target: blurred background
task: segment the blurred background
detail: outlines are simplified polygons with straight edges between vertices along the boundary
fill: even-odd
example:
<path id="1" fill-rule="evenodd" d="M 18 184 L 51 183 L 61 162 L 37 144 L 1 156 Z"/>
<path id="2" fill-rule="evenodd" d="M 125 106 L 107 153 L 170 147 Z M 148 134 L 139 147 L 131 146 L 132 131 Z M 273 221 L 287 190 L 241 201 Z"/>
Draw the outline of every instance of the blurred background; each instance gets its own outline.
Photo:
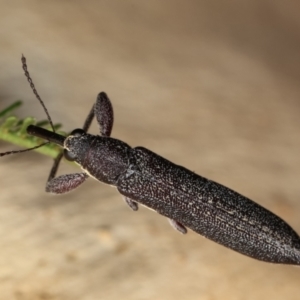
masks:
<path id="1" fill-rule="evenodd" d="M 6 1 L 0 0 L 0 110 L 19 98 L 25 103 L 18 111 L 19 117 L 33 116 L 40 120 L 46 117 L 23 76 L 20 59 L 22 52 L 26 57 L 33 80 L 54 121 L 63 123 L 65 131 L 81 127 L 100 90 L 108 93 L 114 106 L 115 120 L 112 136 L 135 146 L 143 146 L 202 175 L 225 185 L 254 200 L 280 216 L 300 234 L 300 117 L 300 1 L 255 0 L 243 1 L 157 1 L 113 1 Z M 32 300 L 39 299 L 85 300 L 90 299 L 199 299 L 203 300 L 226 299 L 299 299 L 300 269 L 296 267 L 273 265 L 253 260 L 218 245 L 190 231 L 183 237 L 169 226 L 167 219 L 142 207 L 134 213 L 125 204 L 116 190 L 90 179 L 76 191 L 61 197 L 45 194 L 44 187 L 53 160 L 34 152 L 1 158 L 0 175 L 0 299 Z M 8 151 L 17 147 L 0 141 L 0 152 Z M 77 172 L 75 167 L 63 164 L 60 173 Z M 94 124 L 90 132 L 97 133 L 99 128 Z"/>

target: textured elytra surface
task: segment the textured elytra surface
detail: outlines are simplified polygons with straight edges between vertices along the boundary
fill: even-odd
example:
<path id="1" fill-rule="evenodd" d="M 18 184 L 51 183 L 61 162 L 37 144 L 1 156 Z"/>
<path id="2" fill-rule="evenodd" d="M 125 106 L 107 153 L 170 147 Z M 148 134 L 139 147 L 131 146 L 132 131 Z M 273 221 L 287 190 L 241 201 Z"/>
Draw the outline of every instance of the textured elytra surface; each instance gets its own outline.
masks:
<path id="1" fill-rule="evenodd" d="M 261 260 L 272 262 L 292 264 L 300 264 L 300 237 L 283 220 L 254 202 L 224 186 L 197 175 L 183 167 L 176 165 L 144 148 L 140 147 L 132 149 L 130 160 L 130 166 L 125 174 L 121 175 L 117 183 L 118 191 L 128 197 L 153 209 L 161 214 L 170 218 L 182 224 L 204 236 L 239 252 Z"/>
<path id="2" fill-rule="evenodd" d="M 299 204 L 300 150 L 299 129 L 300 69 L 299 2 L 254 0 L 244 1 L 84 1 L 27 1 L 0 1 L 1 44 L 0 73 L 1 108 L 20 98 L 26 103 L 18 113 L 19 118 L 31 115 L 41 119 L 46 117 L 37 103 L 23 75 L 20 64 L 21 52 L 26 55 L 34 81 L 55 122 L 62 122 L 67 132 L 81 126 L 101 90 L 106 91 L 113 101 L 115 112 L 115 123 L 112 136 L 134 146 L 141 145 L 199 174 L 228 186 L 276 213 L 300 233 Z M 52 196 L 43 192 L 52 161 L 35 153 L 3 158 L 0 163 L 0 185 L 1 189 L 0 230 L 0 299 L 34 300 L 49 299 L 77 300 L 96 299 L 164 299 L 215 300 L 220 299 L 299 300 L 299 268 L 262 263 L 246 257 L 201 237 L 191 231 L 183 236 L 172 229 L 164 218 L 142 207 L 136 212 L 131 212 L 116 190 L 89 179 L 75 192 L 62 196 Z M 59 174 L 79 172 L 74 167 L 64 164 Z M 11 150 L 13 146 L 0 142 L 1 151 Z M 94 125 L 91 131 L 98 134 L 98 126 Z"/>

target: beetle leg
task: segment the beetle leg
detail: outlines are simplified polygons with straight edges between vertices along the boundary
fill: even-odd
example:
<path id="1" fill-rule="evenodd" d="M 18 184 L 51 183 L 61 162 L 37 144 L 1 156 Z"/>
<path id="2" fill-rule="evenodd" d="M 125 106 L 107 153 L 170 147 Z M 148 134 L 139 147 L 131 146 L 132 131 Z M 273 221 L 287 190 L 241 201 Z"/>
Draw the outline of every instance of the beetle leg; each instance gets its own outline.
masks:
<path id="1" fill-rule="evenodd" d="M 51 180 L 47 182 L 46 188 L 46 192 L 48 192 L 56 194 L 61 194 L 66 193 L 76 188 L 86 180 L 89 176 L 85 173 L 73 173 L 75 174 L 70 174 L 62 175 Z"/>
<path id="2" fill-rule="evenodd" d="M 113 125 L 114 118 L 113 117 L 113 110 L 112 105 L 106 93 L 102 92 L 98 94 L 96 102 L 94 106 L 94 112 L 98 123 L 100 128 L 100 135 L 105 136 L 109 137 L 111 133 Z"/>
<path id="3" fill-rule="evenodd" d="M 137 211 L 138 210 L 138 206 L 137 202 L 136 202 L 133 200 L 125 196 L 122 196 L 124 200 L 133 211 Z"/>
<path id="4" fill-rule="evenodd" d="M 50 172 L 49 176 L 47 180 L 47 184 L 55 177 L 56 174 L 60 163 L 63 157 L 63 151 L 61 151 L 54 160 L 54 162 Z M 94 110 L 95 105 L 94 104 L 88 115 L 86 119 L 82 128 L 83 130 L 87 132 L 94 118 L 95 113 Z M 47 186 L 46 184 L 46 189 L 47 191 Z"/>
<path id="5" fill-rule="evenodd" d="M 100 127 L 100 132 L 102 136 L 110 136 L 113 124 L 113 110 L 112 105 L 106 93 L 102 92 L 98 94 L 96 102 L 93 106 L 85 121 L 83 126 L 83 130 L 87 132 L 95 116 Z M 63 151 L 61 151 L 56 158 L 50 172 L 47 182 L 46 187 L 46 191 L 51 193 L 60 194 L 68 192 L 74 189 L 84 182 L 89 176 L 84 173 L 80 173 L 58 176 L 60 177 L 55 178 L 59 165 L 63 156 Z M 130 199 L 126 200 L 126 202 L 133 210 L 137 210 L 138 208 L 137 204 Z"/>
<path id="6" fill-rule="evenodd" d="M 172 219 L 168 219 L 172 227 L 176 230 L 183 234 L 186 234 L 187 232 L 187 230 L 185 226 L 178 222 Z"/>

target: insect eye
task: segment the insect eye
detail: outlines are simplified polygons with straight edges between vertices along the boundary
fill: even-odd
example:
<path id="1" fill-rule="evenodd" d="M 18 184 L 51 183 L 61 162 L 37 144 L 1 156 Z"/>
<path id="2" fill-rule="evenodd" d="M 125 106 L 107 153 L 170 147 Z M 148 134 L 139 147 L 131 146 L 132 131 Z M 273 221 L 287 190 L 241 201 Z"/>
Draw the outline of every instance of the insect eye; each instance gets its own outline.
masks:
<path id="1" fill-rule="evenodd" d="M 76 157 L 72 152 L 67 150 L 68 149 L 64 149 L 64 155 L 65 159 L 72 162 L 73 161 L 77 158 Z"/>
<path id="2" fill-rule="evenodd" d="M 78 128 L 79 129 L 75 129 L 69 134 L 75 136 L 80 136 L 86 132 L 82 129 Z"/>

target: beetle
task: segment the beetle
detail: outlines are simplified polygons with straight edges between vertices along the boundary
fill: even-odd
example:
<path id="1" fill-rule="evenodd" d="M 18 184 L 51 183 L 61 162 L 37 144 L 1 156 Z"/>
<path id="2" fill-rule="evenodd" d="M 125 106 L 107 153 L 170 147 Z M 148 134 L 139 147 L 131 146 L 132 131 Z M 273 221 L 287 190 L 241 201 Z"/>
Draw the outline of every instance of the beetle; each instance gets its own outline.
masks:
<path id="1" fill-rule="evenodd" d="M 137 212 L 139 203 L 168 218 L 172 226 L 182 234 L 187 233 L 187 228 L 211 240 L 240 253 L 261 261 L 282 264 L 300 265 L 300 239 L 297 233 L 282 219 L 253 201 L 222 185 L 199 175 L 183 167 L 173 163 L 153 152 L 143 147 L 131 147 L 123 141 L 110 137 L 113 125 L 113 107 L 107 95 L 103 92 L 99 93 L 96 101 L 86 119 L 82 128 L 75 129 L 66 137 L 56 133 L 47 110 L 39 96 L 27 70 L 26 58 L 22 56 L 23 70 L 36 96 L 43 106 L 53 130 L 53 132 L 34 125 L 28 126 L 27 130 L 28 134 L 38 137 L 61 146 L 63 150 L 54 161 L 46 186 L 46 191 L 55 194 L 61 194 L 74 190 L 90 177 L 115 187 L 132 210 Z M 82 172 L 55 177 L 60 162 L 63 156 L 68 160 L 76 163 L 81 167 Z M 100 135 L 92 135 L 87 132 L 95 116 L 100 128 Z M 1 155 L 31 150 L 33 148 L 24 150 L 6 152 Z"/>

